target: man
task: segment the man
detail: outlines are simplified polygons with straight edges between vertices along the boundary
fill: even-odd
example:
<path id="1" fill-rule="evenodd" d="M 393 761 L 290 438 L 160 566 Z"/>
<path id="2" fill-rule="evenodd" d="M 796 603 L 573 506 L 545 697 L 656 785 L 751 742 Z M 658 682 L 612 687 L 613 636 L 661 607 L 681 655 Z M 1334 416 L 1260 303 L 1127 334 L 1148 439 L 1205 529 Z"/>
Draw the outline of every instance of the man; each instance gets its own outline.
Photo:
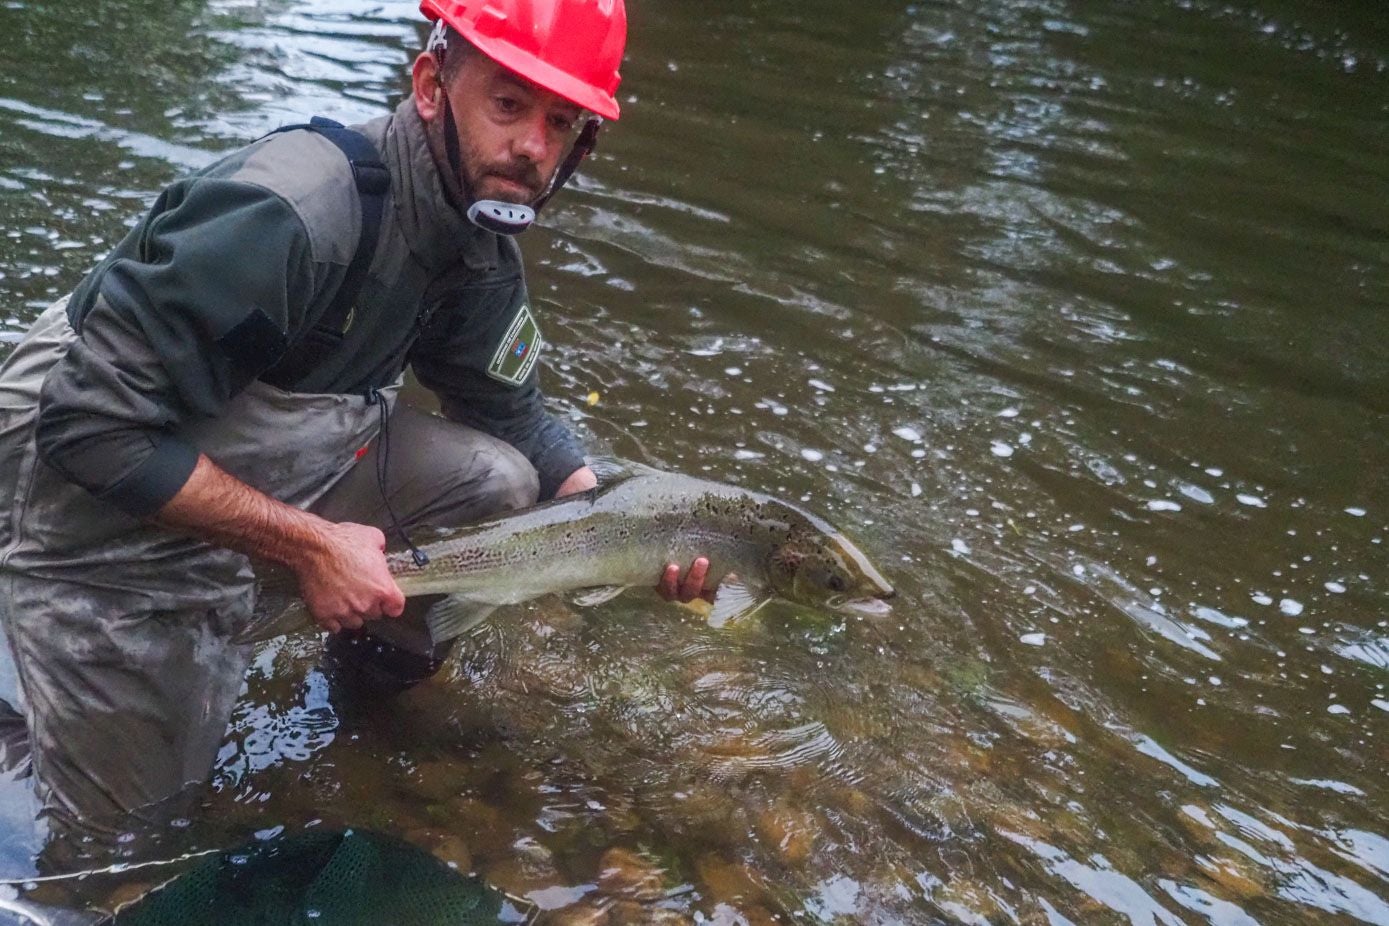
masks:
<path id="1" fill-rule="evenodd" d="M 370 221 L 369 163 L 351 160 L 329 131 L 277 132 L 166 189 L 139 224 L 69 296 L 43 314 L 0 372 L 0 497 L 15 499 L 0 528 L 0 608 L 15 662 L 44 811 L 61 825 L 111 831 L 133 816 L 159 819 L 173 796 L 206 782 L 249 656 L 231 637 L 250 617 L 253 594 L 247 555 L 290 567 L 336 661 L 384 689 L 405 687 L 437 668 L 440 653 L 385 568 L 383 528 L 451 525 L 596 485 L 572 434 L 544 412 L 534 357 L 542 344 L 509 232 L 576 166 L 598 123 L 576 141 L 586 111 L 613 120 L 626 27 L 622 0 L 423 0 L 422 9 L 436 24 L 428 47 L 413 63 L 411 96 L 390 115 L 358 127 L 390 177 L 378 224 Z M 393 397 L 406 364 L 439 398 L 446 420 L 398 406 Z M 673 564 L 659 580 L 663 595 L 688 600 L 702 592 L 708 562 L 697 560 L 683 577 Z M 365 276 L 353 277 L 363 247 L 371 260 Z M 331 329 L 344 291 L 356 296 Z"/>

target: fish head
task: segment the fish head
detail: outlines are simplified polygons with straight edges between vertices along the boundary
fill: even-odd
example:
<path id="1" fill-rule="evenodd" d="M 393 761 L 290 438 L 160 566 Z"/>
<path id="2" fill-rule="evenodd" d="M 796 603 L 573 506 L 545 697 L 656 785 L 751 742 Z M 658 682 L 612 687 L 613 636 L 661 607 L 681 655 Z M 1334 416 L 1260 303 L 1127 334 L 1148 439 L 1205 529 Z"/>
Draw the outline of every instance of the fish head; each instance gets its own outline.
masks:
<path id="1" fill-rule="evenodd" d="M 886 613 L 889 609 L 886 600 L 895 596 L 895 590 L 857 547 L 838 531 L 813 531 L 790 537 L 772 555 L 772 583 L 779 594 L 790 600 L 840 611 L 855 612 L 868 615 Z"/>

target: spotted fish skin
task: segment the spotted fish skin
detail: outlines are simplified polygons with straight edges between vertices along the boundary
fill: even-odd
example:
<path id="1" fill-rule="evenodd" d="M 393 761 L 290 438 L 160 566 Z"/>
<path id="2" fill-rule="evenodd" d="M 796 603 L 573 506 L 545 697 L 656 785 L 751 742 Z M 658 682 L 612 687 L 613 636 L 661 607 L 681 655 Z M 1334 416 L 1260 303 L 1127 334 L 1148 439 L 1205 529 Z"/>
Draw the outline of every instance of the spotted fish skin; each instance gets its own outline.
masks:
<path id="1" fill-rule="evenodd" d="M 732 573 L 748 607 L 725 607 L 732 618 L 775 595 L 811 604 L 834 605 L 842 601 L 888 598 L 893 589 L 857 547 L 821 517 L 774 497 L 726 484 L 642 468 L 588 491 L 444 532 L 420 546 L 428 561 L 420 566 L 408 550 L 387 554 L 388 567 L 405 595 L 446 594 L 475 606 L 513 605 L 547 594 L 602 587 L 653 586 L 667 563 L 687 564 L 700 555 L 711 562 L 705 585 L 711 590 Z M 262 639 L 308 626 L 301 604 L 297 611 L 258 619 L 241 638 Z"/>

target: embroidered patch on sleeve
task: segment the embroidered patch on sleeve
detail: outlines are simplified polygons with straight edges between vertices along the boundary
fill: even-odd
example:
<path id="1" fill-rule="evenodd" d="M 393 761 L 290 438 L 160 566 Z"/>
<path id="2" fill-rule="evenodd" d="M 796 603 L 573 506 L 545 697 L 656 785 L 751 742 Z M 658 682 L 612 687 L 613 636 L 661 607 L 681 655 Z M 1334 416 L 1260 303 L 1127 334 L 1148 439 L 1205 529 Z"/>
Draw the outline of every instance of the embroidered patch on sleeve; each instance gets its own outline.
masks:
<path id="1" fill-rule="evenodd" d="M 543 345 L 543 340 L 528 304 L 523 303 L 500 342 L 486 372 L 490 377 L 515 386 L 521 385 L 532 370 Z"/>

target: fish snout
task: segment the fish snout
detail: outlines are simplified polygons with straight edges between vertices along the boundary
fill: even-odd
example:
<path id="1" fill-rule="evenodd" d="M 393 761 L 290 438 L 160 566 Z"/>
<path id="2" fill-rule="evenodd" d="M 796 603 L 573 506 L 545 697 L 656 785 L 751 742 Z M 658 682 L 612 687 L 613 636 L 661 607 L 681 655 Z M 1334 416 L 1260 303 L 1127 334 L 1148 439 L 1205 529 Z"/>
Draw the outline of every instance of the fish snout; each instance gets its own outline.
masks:
<path id="1" fill-rule="evenodd" d="M 848 600 L 841 604 L 836 610 L 851 613 L 864 617 L 880 617 L 890 613 L 892 609 L 890 605 L 880 597 L 874 598 L 861 598 Z"/>

